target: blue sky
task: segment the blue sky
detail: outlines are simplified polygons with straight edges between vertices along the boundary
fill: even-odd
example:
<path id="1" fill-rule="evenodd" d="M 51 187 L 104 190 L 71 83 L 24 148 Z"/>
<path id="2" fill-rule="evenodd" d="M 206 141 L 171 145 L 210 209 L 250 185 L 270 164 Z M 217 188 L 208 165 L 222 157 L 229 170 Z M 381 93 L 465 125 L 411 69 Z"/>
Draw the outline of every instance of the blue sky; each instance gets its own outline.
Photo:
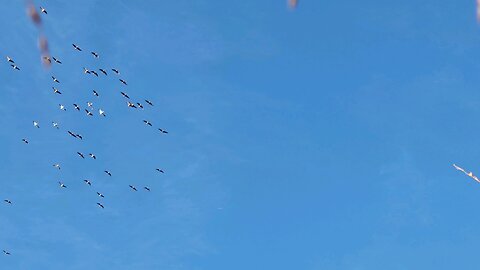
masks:
<path id="1" fill-rule="evenodd" d="M 37 43 L 38 31 L 25 14 L 24 1 L 5 1 L 0 53 L 13 58 L 22 71 L 13 71 L 5 60 L 0 67 L 0 126 L 0 196 L 13 201 L 0 207 L 0 249 L 8 249 L 13 255 L 0 257 L 1 269 L 323 269 L 475 269 L 478 241 L 480 189 L 478 185 L 451 167 L 453 162 L 480 174 L 478 144 L 480 103 L 478 58 L 480 41 L 474 1 L 301 1 L 295 12 L 288 9 L 284 0 L 252 1 L 52 1 L 35 2 L 48 10 L 48 15 L 42 17 L 51 52 L 64 63 L 45 70 L 40 64 Z M 85 76 L 81 68 L 118 68 L 129 85 L 124 87 L 110 71 L 108 77 Z M 106 111 L 107 117 L 89 117 L 73 110 L 73 102 L 85 107 L 88 100 Z M 129 109 L 119 91 L 127 92 L 134 100 L 150 99 L 156 106 L 141 111 Z M 143 118 L 171 132 L 165 136 L 142 123 Z M 52 74 L 60 80 L 61 96 L 52 94 Z M 96 153 L 98 160 L 80 159 L 75 152 Z M 153 191 L 132 192 L 127 185 L 149 186 Z M 84 135 L 83 142 L 68 136 L 67 129 Z M 97 60 L 87 53 L 92 49 L 101 55 Z M 73 50 L 71 42 L 85 50 L 81 53 Z M 32 120 L 40 121 L 41 129 L 34 129 Z M 51 127 L 51 121 L 60 122 L 60 130 Z M 157 166 L 166 170 L 163 176 L 154 171 Z M 68 106 L 65 112 L 58 110 L 59 102 Z M 106 194 L 104 199 L 97 198 L 95 190 Z M 90 179 L 94 186 L 88 187 L 81 180 Z M 61 189 L 56 182 L 63 181 L 69 188 Z M 62 165 L 60 172 L 52 167 L 55 162 Z M 95 206 L 99 200 L 106 206 L 103 210 Z M 112 172 L 112 178 L 103 174 L 105 168 Z M 22 144 L 21 138 L 29 138 L 29 145 Z M 91 95 L 94 88 L 101 97 Z"/>

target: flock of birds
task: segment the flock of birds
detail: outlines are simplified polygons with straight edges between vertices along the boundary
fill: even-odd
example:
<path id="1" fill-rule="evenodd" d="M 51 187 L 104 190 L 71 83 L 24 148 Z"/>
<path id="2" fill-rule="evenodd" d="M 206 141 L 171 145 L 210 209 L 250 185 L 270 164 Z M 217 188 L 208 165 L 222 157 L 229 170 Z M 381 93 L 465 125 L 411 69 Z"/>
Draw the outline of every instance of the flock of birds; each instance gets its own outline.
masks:
<path id="1" fill-rule="evenodd" d="M 154 107 L 154 103 L 148 99 L 144 99 L 146 106 L 137 101 L 133 101 L 126 92 L 120 91 L 120 95 L 124 98 L 127 106 L 132 109 L 143 110 L 145 106 Z M 101 76 L 108 76 L 110 72 L 103 68 L 91 69 L 83 67 L 83 73 L 89 75 L 98 77 Z M 82 109 L 88 117 L 93 117 L 95 112 L 93 102 L 87 102 L 86 107 Z M 55 63 L 56 64 L 61 65 L 62 61 L 58 58 L 51 56 L 43 56 L 42 60 L 51 64 Z M 56 95 L 62 95 L 62 93 L 55 85 L 60 85 L 60 81 L 57 77 L 51 76 L 54 86 L 52 86 L 53 92 Z M 6 55 L 6 59 L 14 71 L 20 71 L 21 69 L 12 57 Z M 96 204 L 99 208 L 104 209 L 105 205 L 103 202 L 105 195 L 99 191 L 95 191 L 99 199 Z M 82 159 L 89 157 L 95 161 L 98 157 L 93 153 L 85 154 L 81 152 L 77 152 L 77 155 Z M 66 134 L 79 140 L 84 140 L 82 135 L 71 130 L 66 130 Z M 98 107 L 98 115 L 104 117 L 108 117 L 104 109 Z M 72 44 L 73 50 L 77 52 L 83 52 L 82 48 L 76 44 Z M 41 128 L 40 122 L 36 120 L 32 120 L 33 127 L 37 129 Z M 93 182 L 88 179 L 84 179 L 83 181 L 86 186 L 93 187 Z M 120 71 L 115 68 L 110 68 L 111 72 L 116 76 L 120 76 Z M 73 106 L 73 110 L 82 111 L 81 106 L 74 102 Z M 143 122 L 147 127 L 153 127 L 153 123 L 148 120 L 144 119 Z M 100 57 L 99 53 L 91 50 L 90 55 L 97 59 Z M 60 124 L 52 120 L 51 124 L 53 128 L 60 129 Z M 127 185 L 131 191 L 136 192 L 138 191 L 137 187 L 132 184 Z M 67 189 L 67 185 L 61 181 L 58 181 L 58 184 L 61 189 Z M 60 111 L 67 111 L 67 107 L 63 104 L 58 104 Z M 160 134 L 168 134 L 169 132 L 163 128 L 157 128 Z M 118 77 L 118 81 L 123 85 L 127 87 L 128 83 L 123 79 Z M 61 170 L 61 163 L 56 163 L 52 165 L 56 170 Z M 11 205 L 15 204 L 8 198 L 4 199 L 4 204 Z M 100 94 L 94 89 L 92 93 L 94 97 L 100 97 Z M 29 138 L 22 138 L 21 141 L 25 144 L 29 144 Z M 44 14 L 48 14 L 47 10 L 40 6 L 40 12 Z M 107 176 L 111 177 L 112 173 L 107 169 L 103 171 Z M 158 173 L 162 174 L 166 172 L 160 168 L 155 169 Z M 143 190 L 150 192 L 151 188 L 147 186 L 143 186 Z M 8 250 L 3 250 L 4 255 L 12 255 Z"/>

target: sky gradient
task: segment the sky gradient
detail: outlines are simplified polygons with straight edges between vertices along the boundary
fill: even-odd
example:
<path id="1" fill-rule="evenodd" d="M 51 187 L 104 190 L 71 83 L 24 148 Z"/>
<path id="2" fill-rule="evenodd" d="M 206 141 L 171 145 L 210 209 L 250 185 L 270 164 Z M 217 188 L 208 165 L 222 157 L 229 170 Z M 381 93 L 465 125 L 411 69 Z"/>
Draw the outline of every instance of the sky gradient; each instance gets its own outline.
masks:
<path id="1" fill-rule="evenodd" d="M 0 150 L 0 199 L 11 199 L 13 205 L 0 204 L 0 249 L 10 250 L 12 256 L 0 256 L 0 269 L 177 269 L 199 270 L 292 269 L 322 270 L 357 269 L 476 269 L 476 252 L 480 242 L 478 209 L 480 186 L 451 167 L 453 162 L 480 175 L 480 153 L 477 149 L 480 107 L 479 76 L 480 39 L 474 1 L 299 1 L 298 9 L 291 11 L 284 0 L 205 1 L 50 1 L 35 2 L 49 11 L 41 17 L 52 55 L 64 62 L 47 70 L 40 65 L 37 43 L 38 32 L 25 13 L 24 1 L 4 1 L 0 42 L 1 57 L 11 56 L 22 70 L 14 71 L 5 60 L 0 66 Z M 90 117 L 73 109 L 73 102 L 84 108 L 89 100 L 106 111 L 107 117 Z M 141 111 L 129 109 L 119 91 L 127 92 L 135 101 L 151 100 L 156 106 Z M 81 68 L 119 68 L 121 76 L 86 76 Z M 52 74 L 60 80 L 61 96 L 52 94 Z M 143 124 L 143 118 L 169 131 L 167 136 Z M 80 159 L 75 152 L 95 153 L 98 160 Z M 132 192 L 127 185 L 149 186 L 153 191 Z M 67 135 L 67 129 L 84 135 L 82 142 Z M 80 46 L 84 52 L 73 51 L 71 42 Z M 96 60 L 88 53 L 93 50 L 101 55 Z M 33 128 L 32 120 L 39 121 L 41 129 Z M 60 130 L 52 128 L 51 121 L 59 122 Z M 97 198 L 95 190 L 106 194 L 104 199 Z M 56 182 L 63 181 L 69 188 L 61 189 Z M 82 179 L 91 179 L 93 187 L 84 184 Z M 57 107 L 61 103 L 67 106 L 65 113 Z M 117 78 L 125 79 L 129 86 L 123 86 Z M 154 171 L 159 167 L 165 169 L 165 175 Z M 96 202 L 103 201 L 105 209 L 98 208 Z M 61 171 L 51 167 L 60 162 Z M 101 97 L 91 95 L 94 88 Z M 102 171 L 111 170 L 112 178 Z"/>

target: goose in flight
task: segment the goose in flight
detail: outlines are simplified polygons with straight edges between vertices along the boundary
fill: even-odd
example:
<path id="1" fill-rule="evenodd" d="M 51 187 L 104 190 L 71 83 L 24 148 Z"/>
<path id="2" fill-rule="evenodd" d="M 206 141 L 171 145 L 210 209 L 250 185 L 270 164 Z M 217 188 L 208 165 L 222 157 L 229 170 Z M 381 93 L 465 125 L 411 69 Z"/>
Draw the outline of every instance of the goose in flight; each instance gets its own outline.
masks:
<path id="1" fill-rule="evenodd" d="M 57 129 L 59 129 L 59 124 L 56 122 L 52 122 L 52 126 Z"/>
<path id="2" fill-rule="evenodd" d="M 151 122 L 147 121 L 148 120 L 143 120 L 143 122 L 147 125 L 152 126 Z"/>
<path id="3" fill-rule="evenodd" d="M 101 203 L 97 202 L 97 205 L 103 209 L 104 209 L 104 207 Z"/>
<path id="4" fill-rule="evenodd" d="M 128 96 L 129 95 L 123 92 L 120 92 L 122 96 L 128 99 L 130 99 L 130 97 Z"/>
<path id="5" fill-rule="evenodd" d="M 122 79 L 119 79 L 119 81 L 125 85 L 127 85 L 126 81 Z"/>
<path id="6" fill-rule="evenodd" d="M 80 107 L 76 104 L 73 104 L 75 109 L 78 111 L 80 111 Z"/>
<path id="7" fill-rule="evenodd" d="M 62 64 L 62 62 L 56 58 L 52 56 L 52 58 L 56 63 L 61 64 Z"/>
<path id="8" fill-rule="evenodd" d="M 6 255 L 11 255 L 11 253 L 5 250 L 3 250 L 3 253 Z"/>
<path id="9" fill-rule="evenodd" d="M 93 116 L 93 113 L 89 111 L 86 109 L 85 109 L 87 116 Z"/>
<path id="10" fill-rule="evenodd" d="M 88 68 L 83 67 L 84 73 L 86 74 L 90 74 L 91 73 L 90 70 L 86 69 Z"/>
<path id="11" fill-rule="evenodd" d="M 51 60 L 50 57 L 46 56 L 44 56 L 43 59 L 50 64 L 51 64 Z"/>
<path id="12" fill-rule="evenodd" d="M 78 51 L 82 51 L 82 49 L 76 45 L 72 43 L 72 45 L 74 48 L 75 49 Z"/>
<path id="13" fill-rule="evenodd" d="M 159 131 L 164 134 L 168 134 L 168 131 L 165 130 L 161 128 L 158 128 Z"/>
<path id="14" fill-rule="evenodd" d="M 95 58 L 99 58 L 99 57 L 98 53 L 92 51 L 91 53 Z"/>
<path id="15" fill-rule="evenodd" d="M 19 70 L 21 69 L 17 66 L 13 64 L 11 64 L 11 67 L 15 70 Z"/>
<path id="16" fill-rule="evenodd" d="M 148 191 L 151 191 L 149 187 L 145 186 L 144 189 Z"/>
<path id="17" fill-rule="evenodd" d="M 165 173 L 164 172 L 162 169 L 156 168 L 157 171 L 161 173 Z"/>
<path id="18" fill-rule="evenodd" d="M 454 168 L 457 170 L 462 172 L 477 182 L 479 182 L 480 184 L 480 179 L 471 172 L 467 172 L 467 171 L 460 167 L 455 164 L 453 164 Z"/>
<path id="19" fill-rule="evenodd" d="M 91 102 L 87 102 L 87 106 L 91 108 L 93 108 L 93 103 Z"/>
<path id="20" fill-rule="evenodd" d="M 77 138 L 81 139 L 82 141 L 83 139 L 83 137 L 79 134 L 75 134 Z"/>
<path id="21" fill-rule="evenodd" d="M 91 186 L 91 182 L 89 180 L 85 179 L 84 181 L 87 185 Z"/>
<path id="22" fill-rule="evenodd" d="M 137 191 L 137 190 L 134 186 L 130 185 L 129 186 L 133 191 Z"/>
<path id="23" fill-rule="evenodd" d="M 110 69 L 118 75 L 119 74 L 121 73 L 116 69 L 114 68 Z"/>
<path id="24" fill-rule="evenodd" d="M 59 90 L 54 87 L 51 88 L 53 89 L 55 94 L 62 94 Z"/>
<path id="25" fill-rule="evenodd" d="M 61 182 L 58 182 L 61 188 L 67 188 L 67 186 Z"/>
<path id="26" fill-rule="evenodd" d="M 77 153 L 82 159 L 86 158 L 84 156 L 81 152 L 77 152 Z"/>
<path id="27" fill-rule="evenodd" d="M 48 14 L 45 8 L 41 7 L 40 8 L 41 12 L 45 14 Z"/>
<path id="28" fill-rule="evenodd" d="M 8 56 L 6 56 L 7 61 L 14 64 L 15 63 L 13 59 Z"/>
<path id="29" fill-rule="evenodd" d="M 51 76 L 54 82 L 59 83 L 60 83 L 58 79 L 57 79 L 53 76 Z"/>
<path id="30" fill-rule="evenodd" d="M 89 72 L 91 72 L 91 73 L 97 77 L 98 77 L 98 73 L 95 71 L 93 70 Z"/>
<path id="31" fill-rule="evenodd" d="M 154 106 L 152 102 L 148 100 L 145 99 L 145 102 L 151 106 Z"/>
<path id="32" fill-rule="evenodd" d="M 30 143 L 29 142 L 27 139 L 23 138 L 22 141 L 26 144 Z"/>
<path id="33" fill-rule="evenodd" d="M 96 192 L 99 197 L 104 198 L 104 195 L 102 193 Z"/>
<path id="34" fill-rule="evenodd" d="M 34 127 L 39 128 L 40 128 L 39 123 L 35 121 L 33 121 L 33 123 Z"/>
<path id="35" fill-rule="evenodd" d="M 137 108 L 135 105 L 136 104 L 130 103 L 132 102 L 127 102 L 128 107 Z"/>
<path id="36" fill-rule="evenodd" d="M 89 156 L 94 159 L 96 159 L 96 156 L 94 154 L 90 153 L 89 152 Z"/>
<path id="37" fill-rule="evenodd" d="M 74 132 L 68 131 L 67 131 L 71 136 L 76 138 L 77 137 L 76 134 L 72 133 Z"/>
<path id="38" fill-rule="evenodd" d="M 105 111 L 104 111 L 101 109 L 98 110 L 99 114 L 100 115 L 106 117 Z"/>
<path id="39" fill-rule="evenodd" d="M 104 171 L 107 175 L 112 176 L 111 172 L 110 172 L 107 170 Z"/>
<path id="40" fill-rule="evenodd" d="M 57 168 L 59 171 L 61 169 L 60 164 L 53 164 L 53 167 Z"/>
<path id="41" fill-rule="evenodd" d="M 66 111 L 66 109 L 64 105 L 60 104 L 59 105 L 60 110 Z"/>
<path id="42" fill-rule="evenodd" d="M 139 108 L 144 109 L 143 105 L 140 103 L 138 102 L 136 103 Z"/>
<path id="43" fill-rule="evenodd" d="M 103 73 L 103 74 L 107 76 L 107 72 L 103 69 L 100 68 L 99 71 Z"/>
<path id="44" fill-rule="evenodd" d="M 94 96 L 97 96 L 98 98 L 99 94 L 94 90 L 93 91 Z"/>
<path id="45" fill-rule="evenodd" d="M 12 202 L 10 200 L 6 199 L 3 201 L 8 204 L 12 204 Z"/>

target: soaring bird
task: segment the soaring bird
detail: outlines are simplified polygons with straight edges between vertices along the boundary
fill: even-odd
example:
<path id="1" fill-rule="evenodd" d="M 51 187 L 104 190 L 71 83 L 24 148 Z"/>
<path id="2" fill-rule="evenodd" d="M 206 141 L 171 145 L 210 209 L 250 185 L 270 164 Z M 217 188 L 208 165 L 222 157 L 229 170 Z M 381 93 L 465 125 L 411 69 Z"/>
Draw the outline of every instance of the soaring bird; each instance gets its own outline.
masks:
<path id="1" fill-rule="evenodd" d="M 76 134 L 72 133 L 74 132 L 68 131 L 67 131 L 71 136 L 76 138 L 77 137 Z"/>
<path id="2" fill-rule="evenodd" d="M 60 110 L 66 111 L 66 109 L 64 105 L 60 104 L 59 105 Z"/>
<path id="3" fill-rule="evenodd" d="M 83 140 L 83 137 L 79 134 L 75 134 L 76 137 L 82 140 Z"/>
<path id="4" fill-rule="evenodd" d="M 107 175 L 112 176 L 111 172 L 110 172 L 107 170 L 104 171 Z"/>
<path id="5" fill-rule="evenodd" d="M 100 71 L 105 75 L 107 75 L 107 72 L 103 69 L 100 68 L 99 71 Z"/>
<path id="6" fill-rule="evenodd" d="M 84 155 L 80 152 L 77 152 L 77 153 L 80 157 L 84 159 Z"/>
<path id="7" fill-rule="evenodd" d="M 151 106 L 154 106 L 153 103 L 148 100 L 145 99 L 145 102 Z"/>
<path id="8" fill-rule="evenodd" d="M 73 104 L 75 109 L 79 111 L 80 111 L 80 107 L 76 104 Z"/>
<path id="9" fill-rule="evenodd" d="M 86 69 L 88 68 L 83 67 L 84 73 L 86 74 L 90 74 L 91 73 L 90 70 Z"/>
<path id="10" fill-rule="evenodd" d="M 89 152 L 89 156 L 94 159 L 96 159 L 96 156 L 94 154 L 90 153 Z"/>
<path id="11" fill-rule="evenodd" d="M 23 138 L 22 141 L 26 144 L 30 143 L 29 142 L 27 139 Z"/>
<path id="12" fill-rule="evenodd" d="M 92 51 L 91 53 L 95 58 L 99 58 L 99 57 L 98 53 Z"/>
<path id="13" fill-rule="evenodd" d="M 132 102 L 127 102 L 128 107 L 137 108 L 135 105 L 136 104 L 130 103 Z"/>
<path id="14" fill-rule="evenodd" d="M 87 106 L 91 108 L 93 108 L 93 103 L 91 102 L 87 102 Z"/>
<path id="15" fill-rule="evenodd" d="M 51 88 L 53 89 L 55 94 L 62 94 L 59 90 L 54 87 Z"/>
<path id="16" fill-rule="evenodd" d="M 103 209 L 104 209 L 104 207 L 101 203 L 97 202 L 97 205 Z"/>
<path id="17" fill-rule="evenodd" d="M 123 92 L 120 92 L 122 96 L 128 99 L 130 99 L 130 97 L 128 96 L 129 95 Z"/>
<path id="18" fill-rule="evenodd" d="M 61 188 L 67 188 L 67 186 L 61 182 L 58 182 Z"/>
<path id="19" fill-rule="evenodd" d="M 76 45 L 74 44 L 71 45 L 75 48 L 73 49 L 76 49 L 78 51 L 82 51 L 82 49 Z"/>
<path id="20" fill-rule="evenodd" d="M 137 190 L 134 186 L 130 185 L 129 186 L 132 190 L 137 191 Z"/>
<path id="21" fill-rule="evenodd" d="M 8 56 L 6 56 L 7 61 L 11 63 L 15 63 L 13 59 Z"/>
<path id="22" fill-rule="evenodd" d="M 89 111 L 86 109 L 85 109 L 87 116 L 93 116 L 93 113 Z"/>
<path id="23" fill-rule="evenodd" d="M 144 109 L 143 105 L 140 103 L 138 102 L 136 103 L 139 108 Z"/>
<path id="24" fill-rule="evenodd" d="M 57 79 L 53 76 L 51 76 L 54 82 L 59 83 L 60 83 L 58 79 Z"/>
<path id="25" fill-rule="evenodd" d="M 97 96 L 98 98 L 99 94 L 94 90 L 93 91 L 94 96 Z"/>
<path id="26" fill-rule="evenodd" d="M 480 179 L 471 172 L 466 173 L 468 172 L 467 171 L 460 167 L 455 164 L 453 164 L 454 168 L 457 170 L 462 172 L 474 180 L 480 183 Z"/>
<path id="27" fill-rule="evenodd" d="M 91 186 L 91 182 L 89 180 L 85 179 L 84 181 L 87 185 Z"/>
<path id="28" fill-rule="evenodd" d="M 161 169 L 157 168 L 156 168 L 157 171 L 163 173 L 165 172 Z"/>
<path id="29" fill-rule="evenodd" d="M 96 192 L 99 197 L 104 198 L 104 195 L 102 193 Z"/>
<path id="30" fill-rule="evenodd" d="M 11 255 L 11 253 L 5 250 L 3 250 L 3 253 L 6 255 Z"/>
<path id="31" fill-rule="evenodd" d="M 44 60 L 49 62 L 49 64 L 51 64 L 51 60 L 50 57 L 46 56 L 43 57 Z"/>
<path id="32" fill-rule="evenodd" d="M 143 122 L 147 125 L 152 126 L 151 122 L 147 121 L 148 120 L 143 120 Z"/>
<path id="33" fill-rule="evenodd" d="M 122 79 L 119 79 L 119 81 L 125 85 L 127 85 L 126 81 Z"/>
<path id="34" fill-rule="evenodd" d="M 56 58 L 54 57 L 51 58 L 57 63 L 60 64 L 62 64 L 62 62 Z"/>
<path id="35" fill-rule="evenodd" d="M 4 202 L 9 204 L 13 204 L 12 203 L 10 200 L 6 199 L 5 198 Z"/>
<path id="36" fill-rule="evenodd" d="M 45 14 L 48 14 L 45 8 L 41 7 L 40 8 L 41 12 Z"/>
<path id="37" fill-rule="evenodd" d="M 19 70 L 21 69 L 17 66 L 13 64 L 11 64 L 11 67 L 15 70 Z"/>
<path id="38" fill-rule="evenodd" d="M 53 168 L 54 167 L 60 170 L 61 169 L 60 164 L 53 164 Z"/>
<path id="39" fill-rule="evenodd" d="M 98 110 L 99 114 L 100 115 L 106 117 L 105 111 L 104 111 L 101 109 Z"/>
<path id="40" fill-rule="evenodd" d="M 59 129 L 59 124 L 56 122 L 52 122 L 52 126 L 55 128 Z"/>
<path id="41" fill-rule="evenodd" d="M 169 134 L 167 133 L 169 132 L 161 128 L 158 128 L 159 131 L 165 134 Z"/>
<path id="42" fill-rule="evenodd" d="M 40 128 L 39 123 L 35 121 L 33 121 L 33 123 L 34 127 L 39 128 Z"/>
<path id="43" fill-rule="evenodd" d="M 151 191 L 149 187 L 145 186 L 144 189 L 148 191 Z"/>
<path id="44" fill-rule="evenodd" d="M 119 74 L 121 73 L 116 69 L 114 68 L 110 69 L 118 75 Z"/>
<path id="45" fill-rule="evenodd" d="M 96 71 L 92 70 L 90 72 L 94 75 L 98 77 L 98 73 Z"/>

